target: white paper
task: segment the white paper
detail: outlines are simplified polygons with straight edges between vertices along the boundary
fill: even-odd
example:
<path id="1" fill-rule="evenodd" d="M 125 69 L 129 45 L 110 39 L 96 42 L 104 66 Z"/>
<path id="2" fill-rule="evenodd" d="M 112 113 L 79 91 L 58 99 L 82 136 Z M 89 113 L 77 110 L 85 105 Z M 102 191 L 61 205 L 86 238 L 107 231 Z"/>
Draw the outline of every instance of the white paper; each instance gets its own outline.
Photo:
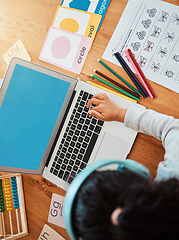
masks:
<path id="1" fill-rule="evenodd" d="M 178 6 L 161 1 L 153 0 L 148 1 L 144 0 L 129 0 L 129 1 L 117 26 L 102 58 L 119 66 L 119 63 L 113 55 L 113 50 L 117 50 L 121 53 L 125 60 L 128 60 L 124 52 L 125 49 L 130 48 L 144 73 L 147 78 L 161 85 L 179 93 L 179 6 Z M 128 62 L 129 66 L 133 69 L 130 63 Z"/>
<path id="2" fill-rule="evenodd" d="M 39 237 L 38 240 L 66 240 L 54 230 L 49 226 L 46 224 L 45 224 Z"/>
<path id="3" fill-rule="evenodd" d="M 63 208 L 64 200 L 64 196 L 63 196 L 53 193 L 52 195 L 51 206 L 50 204 L 50 209 L 48 217 L 48 222 L 54 224 L 63 228 L 65 228 L 65 225 L 63 217 Z"/>

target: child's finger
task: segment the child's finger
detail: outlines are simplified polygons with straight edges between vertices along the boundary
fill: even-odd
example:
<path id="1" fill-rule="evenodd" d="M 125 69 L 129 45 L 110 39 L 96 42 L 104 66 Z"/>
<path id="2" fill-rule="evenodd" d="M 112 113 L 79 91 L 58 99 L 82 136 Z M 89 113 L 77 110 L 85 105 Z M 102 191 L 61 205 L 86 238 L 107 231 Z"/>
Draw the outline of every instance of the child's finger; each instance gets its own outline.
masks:
<path id="1" fill-rule="evenodd" d="M 101 114 L 98 112 L 94 110 L 90 110 L 88 111 L 89 117 L 93 117 L 91 116 L 98 118 L 98 119 L 103 121 L 103 117 L 102 114 Z"/>
<path id="2" fill-rule="evenodd" d="M 103 104 L 98 104 L 100 105 L 90 106 L 92 107 L 88 110 L 93 110 L 99 112 L 99 113 L 103 113 L 104 111 L 104 109 Z"/>
<path id="3" fill-rule="evenodd" d="M 95 105 L 99 105 L 101 102 L 101 100 L 95 98 L 91 98 L 87 103 L 87 108 L 89 108 L 92 104 Z"/>
<path id="4" fill-rule="evenodd" d="M 104 93 L 96 93 L 98 94 L 94 94 L 93 97 L 94 98 L 96 98 L 102 100 L 108 99 L 108 96 Z"/>

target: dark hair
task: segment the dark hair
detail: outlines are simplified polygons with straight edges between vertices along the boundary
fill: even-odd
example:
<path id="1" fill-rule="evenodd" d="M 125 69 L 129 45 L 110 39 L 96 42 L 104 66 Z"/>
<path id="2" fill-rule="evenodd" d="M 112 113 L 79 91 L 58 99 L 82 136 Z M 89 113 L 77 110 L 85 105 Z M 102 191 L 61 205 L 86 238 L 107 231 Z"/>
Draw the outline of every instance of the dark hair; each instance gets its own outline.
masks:
<path id="1" fill-rule="evenodd" d="M 100 172 L 96 171 L 89 176 L 80 188 L 77 195 L 73 215 L 74 215 L 75 227 L 80 237 L 84 240 L 140 240 L 179 239 L 179 181 L 175 179 L 160 182 L 150 185 L 143 180 L 131 174 L 122 173 L 118 171 L 104 171 Z M 121 207 L 123 210 L 118 219 L 119 225 L 117 226 L 112 225 L 111 220 L 111 214 L 117 207 Z"/>

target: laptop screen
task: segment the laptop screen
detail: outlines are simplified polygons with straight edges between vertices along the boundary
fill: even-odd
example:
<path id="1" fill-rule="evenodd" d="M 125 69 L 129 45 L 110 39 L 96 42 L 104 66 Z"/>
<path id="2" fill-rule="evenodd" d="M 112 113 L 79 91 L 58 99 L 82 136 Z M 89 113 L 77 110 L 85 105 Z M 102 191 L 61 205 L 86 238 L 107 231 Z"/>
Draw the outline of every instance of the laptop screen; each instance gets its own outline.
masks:
<path id="1" fill-rule="evenodd" d="M 57 119 L 70 86 L 69 82 L 60 79 L 21 65 L 16 64 L 9 83 L 0 111 L 0 166 L 38 170 L 43 156 Z"/>

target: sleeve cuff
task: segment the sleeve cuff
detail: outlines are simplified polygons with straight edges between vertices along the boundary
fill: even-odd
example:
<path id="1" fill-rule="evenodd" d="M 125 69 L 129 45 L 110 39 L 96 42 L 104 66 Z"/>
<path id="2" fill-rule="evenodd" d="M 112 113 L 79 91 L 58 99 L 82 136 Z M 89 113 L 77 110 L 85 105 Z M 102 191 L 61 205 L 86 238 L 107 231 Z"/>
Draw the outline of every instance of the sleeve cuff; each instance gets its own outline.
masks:
<path id="1" fill-rule="evenodd" d="M 144 106 L 140 105 L 140 107 L 129 107 L 127 111 L 124 119 L 124 123 L 126 127 L 129 127 L 136 131 L 139 131 L 139 127 L 138 124 L 140 116 L 145 112 L 146 108 Z"/>

